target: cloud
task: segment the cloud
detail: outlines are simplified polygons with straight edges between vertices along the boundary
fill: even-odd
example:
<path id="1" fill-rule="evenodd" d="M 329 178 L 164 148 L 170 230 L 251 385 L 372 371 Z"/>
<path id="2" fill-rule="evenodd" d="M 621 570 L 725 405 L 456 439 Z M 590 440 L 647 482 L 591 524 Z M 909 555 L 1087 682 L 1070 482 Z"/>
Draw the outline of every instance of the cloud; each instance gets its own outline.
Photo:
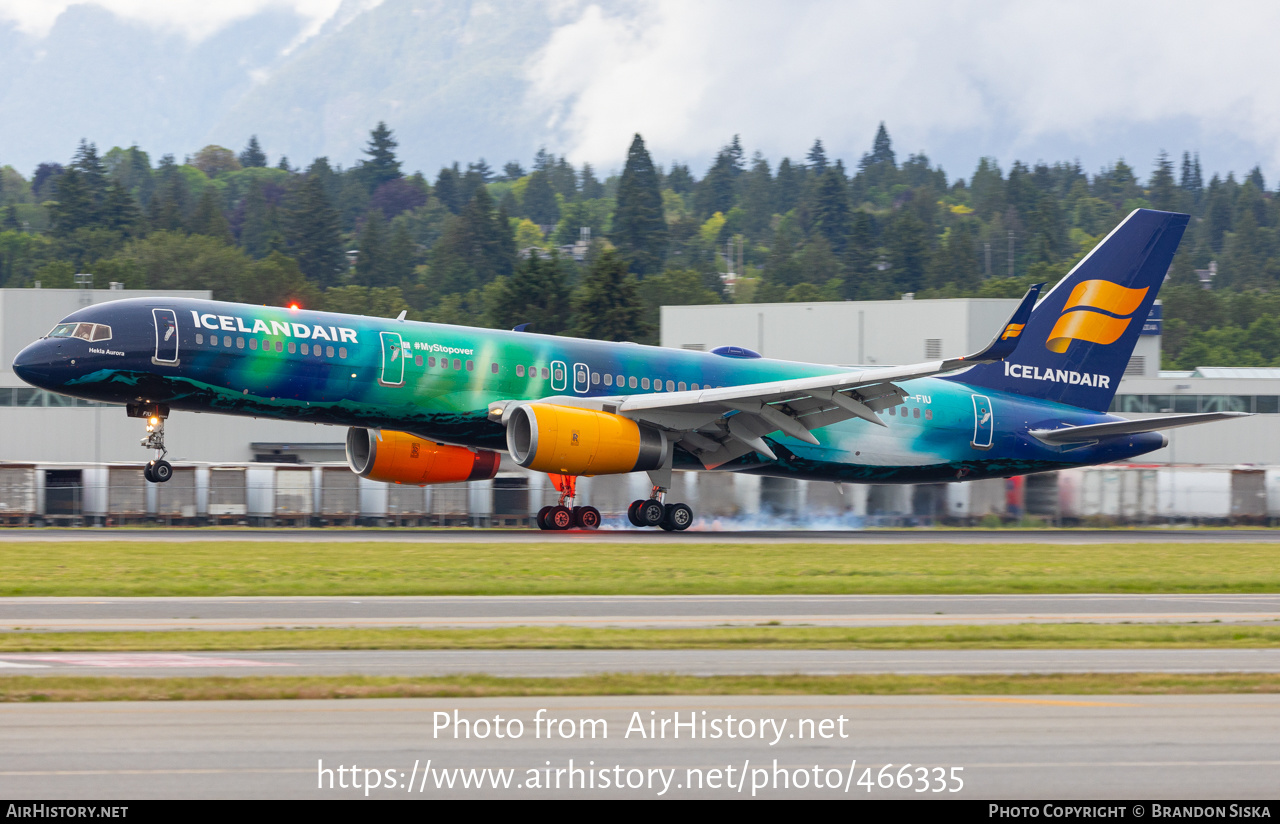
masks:
<path id="1" fill-rule="evenodd" d="M 662 158 L 705 161 L 735 133 L 770 157 L 801 156 L 817 136 L 833 155 L 853 161 L 868 149 L 877 124 L 886 120 L 899 151 L 929 150 L 971 165 L 981 155 L 1035 160 L 1039 151 L 1067 152 L 1043 158 L 1098 157 L 1099 164 L 1134 151 L 1143 165 L 1156 151 L 1147 144 L 1167 136 L 1166 149 L 1199 148 L 1184 141 L 1237 146 L 1254 161 L 1280 168 L 1280 102 L 1270 64 L 1280 5 L 1248 1 L 1224 5 L 1158 2 L 884 2 L 821 0 L 800 3 L 659 0 L 646 6 L 612 13 L 596 5 L 583 6 L 562 23 L 529 66 L 529 105 L 544 112 L 549 145 L 563 145 L 572 158 L 615 167 L 634 131 Z"/>
<path id="2" fill-rule="evenodd" d="M 339 10 L 343 0 L 93 0 L 89 4 L 99 6 L 124 19 L 147 24 L 159 29 L 177 32 L 195 42 L 202 40 L 230 24 L 270 8 L 290 8 L 309 22 L 305 30 L 308 36 L 318 31 L 323 24 Z M 86 0 L 0 0 L 0 20 L 12 21 L 21 32 L 38 37 L 47 35 L 63 12 L 72 5 L 84 4 Z"/>

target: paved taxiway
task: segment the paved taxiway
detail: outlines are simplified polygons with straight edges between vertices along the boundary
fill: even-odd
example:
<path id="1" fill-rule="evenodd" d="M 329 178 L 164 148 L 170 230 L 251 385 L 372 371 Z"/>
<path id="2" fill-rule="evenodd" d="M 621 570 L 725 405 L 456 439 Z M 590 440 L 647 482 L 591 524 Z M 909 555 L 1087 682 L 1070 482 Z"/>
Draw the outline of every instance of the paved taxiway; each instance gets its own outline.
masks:
<path id="1" fill-rule="evenodd" d="M 0 598 L 0 630 L 83 631 L 128 630 L 239 630 L 272 627 L 380 627 L 461 628 L 564 625 L 590 627 L 674 628 L 779 623 L 786 625 L 859 626 L 1090 622 L 1260 622 L 1280 620 L 1280 594 L 1183 594 L 1149 595 L 1070 594 L 1060 595 L 554 596 L 212 597 L 54 597 Z"/>
<path id="2" fill-rule="evenodd" d="M 759 797 L 898 797 L 1143 799 L 1273 798 L 1280 759 L 1280 695 L 1207 695 L 1193 696 L 669 696 L 311 701 L 0 704 L 0 786 L 10 799 L 278 798 L 356 798 L 366 791 L 350 787 L 349 773 L 320 789 L 320 768 L 359 767 L 362 787 L 371 768 L 381 772 L 371 797 L 418 799 L 449 797 L 656 797 L 664 785 L 650 770 L 662 769 L 671 782 L 664 797 L 750 798 L 752 780 L 773 780 L 774 761 L 791 778 L 804 771 L 808 786 L 758 790 Z M 677 712 L 711 718 L 763 721 L 770 719 L 767 738 L 655 739 L 624 737 L 632 716 L 666 718 Z M 872 779 L 890 763 L 892 776 L 909 763 L 908 781 L 926 766 L 933 790 L 934 768 L 962 767 L 963 789 L 957 793 L 859 787 L 862 770 L 870 767 Z M 461 717 L 521 719 L 525 733 L 517 739 L 433 737 L 435 711 Z M 560 773 L 561 789 L 530 789 L 530 770 L 564 769 L 578 767 L 655 785 L 625 790 L 564 788 L 569 773 Z M 534 716 L 540 707 L 555 719 L 605 720 L 608 737 L 591 740 L 535 737 Z M 460 768 L 512 769 L 510 789 L 436 788 L 448 769 Z M 831 738 L 793 738 L 802 719 L 832 719 Z M 716 768 L 721 789 L 697 788 L 697 769 L 705 782 Z M 840 783 L 837 789 L 812 787 L 815 765 L 820 765 L 824 784 Z M 741 792 L 723 785 L 740 780 L 744 766 L 750 778 Z M 843 784 L 856 760 L 847 794 Z"/>
<path id="3" fill-rule="evenodd" d="M 776 674 L 836 675 L 885 673 L 966 675 L 979 674 L 1119 673 L 1140 672 L 1181 673 L 1237 672 L 1280 673 L 1280 649 L 1166 649 L 860 650 L 357 650 L 196 653 L 0 653 L 0 675 L 103 675 L 145 677 L 183 676 L 320 675 L 442 676 L 478 673 L 507 677 L 556 677 L 612 673 L 670 673 L 698 676 Z"/>
<path id="4" fill-rule="evenodd" d="M 720 530 L 713 524 L 673 534 L 659 530 L 605 529 L 593 531 L 546 532 L 534 529 L 344 529 L 253 529 L 138 529 L 120 528 L 100 529 L 20 528 L 0 530 L 0 542 L 59 541 L 133 541 L 166 542 L 218 541 L 331 542 L 541 543 L 553 542 L 588 543 L 609 542 L 658 544 L 903 543 L 950 543 L 973 544 L 1043 543 L 1063 545 L 1125 543 L 1280 543 L 1280 530 L 1256 529 L 1164 529 L 976 530 L 914 529 L 892 530 L 740 530 L 730 527 Z"/>

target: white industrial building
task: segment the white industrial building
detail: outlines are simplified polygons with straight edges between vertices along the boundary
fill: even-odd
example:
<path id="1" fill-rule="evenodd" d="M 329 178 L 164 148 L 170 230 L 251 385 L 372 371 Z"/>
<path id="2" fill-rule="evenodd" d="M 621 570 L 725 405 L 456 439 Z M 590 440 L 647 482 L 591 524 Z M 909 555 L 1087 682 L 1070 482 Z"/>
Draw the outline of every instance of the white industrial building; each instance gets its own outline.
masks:
<path id="1" fill-rule="evenodd" d="M 54 395 L 25 385 L 10 369 L 15 354 L 81 306 L 156 293 L 107 289 L 0 289 L 0 522 L 54 521 L 111 523 L 150 519 L 170 522 L 484 524 L 528 523 L 528 516 L 555 496 L 545 477 L 505 464 L 495 480 L 437 487 L 391 487 L 359 479 L 343 465 L 344 429 L 293 422 L 176 412 L 166 428 L 176 477 L 162 487 L 144 483 L 139 470 L 150 454 L 139 445 L 143 423 L 125 416 L 123 409 Z M 1143 458 L 1143 466 L 1092 468 L 1018 479 L 917 486 L 844 486 L 719 473 L 679 473 L 673 494 L 695 506 L 703 526 L 729 526 L 799 519 L 809 525 L 905 524 L 1031 515 L 1067 522 L 1280 519 L 1280 370 L 1204 368 L 1191 372 L 1160 372 L 1159 318 L 1149 321 L 1116 398 L 1115 410 L 1134 415 L 1225 409 L 1258 412 L 1253 418 L 1170 431 L 1170 446 Z M 755 349 L 767 357 L 845 365 L 889 366 L 973 351 L 984 346 L 1018 301 L 963 299 L 662 307 L 662 346 L 702 350 L 729 343 Z M 618 522 L 626 504 L 648 492 L 645 476 L 583 479 L 582 496 Z M 164 294 L 208 299 L 204 290 Z"/>

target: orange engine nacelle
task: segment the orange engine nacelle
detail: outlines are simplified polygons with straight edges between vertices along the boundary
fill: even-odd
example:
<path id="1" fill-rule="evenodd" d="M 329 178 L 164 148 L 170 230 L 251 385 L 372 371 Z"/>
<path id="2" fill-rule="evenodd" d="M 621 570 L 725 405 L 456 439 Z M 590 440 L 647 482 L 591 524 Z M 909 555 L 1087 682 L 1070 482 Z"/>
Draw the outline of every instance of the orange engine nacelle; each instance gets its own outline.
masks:
<path id="1" fill-rule="evenodd" d="M 507 421 L 507 439 L 509 452 L 519 465 L 538 471 L 569 475 L 593 475 L 618 474 L 659 468 L 664 462 L 668 447 L 663 432 L 640 425 L 628 418 L 602 411 L 539 403 L 518 405 Z"/>
<path id="2" fill-rule="evenodd" d="M 349 467 L 359 476 L 383 482 L 422 485 L 491 479 L 497 474 L 501 454 L 491 451 L 475 451 L 461 447 L 438 444 L 410 434 L 383 430 L 380 437 L 374 430 L 350 428 L 347 435 L 346 452 Z"/>

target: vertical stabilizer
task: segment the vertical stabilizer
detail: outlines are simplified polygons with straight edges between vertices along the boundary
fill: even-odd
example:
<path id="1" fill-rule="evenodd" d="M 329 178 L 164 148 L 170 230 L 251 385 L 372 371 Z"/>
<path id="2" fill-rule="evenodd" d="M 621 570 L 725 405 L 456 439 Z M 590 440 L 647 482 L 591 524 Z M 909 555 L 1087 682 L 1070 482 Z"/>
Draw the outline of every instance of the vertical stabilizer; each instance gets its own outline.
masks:
<path id="1" fill-rule="evenodd" d="M 947 379 L 968 385 L 1062 403 L 1096 411 L 1107 410 L 1190 218 L 1183 214 L 1136 209 L 1037 304 L 1021 334 L 1018 348 L 1003 362 L 980 365 Z"/>

